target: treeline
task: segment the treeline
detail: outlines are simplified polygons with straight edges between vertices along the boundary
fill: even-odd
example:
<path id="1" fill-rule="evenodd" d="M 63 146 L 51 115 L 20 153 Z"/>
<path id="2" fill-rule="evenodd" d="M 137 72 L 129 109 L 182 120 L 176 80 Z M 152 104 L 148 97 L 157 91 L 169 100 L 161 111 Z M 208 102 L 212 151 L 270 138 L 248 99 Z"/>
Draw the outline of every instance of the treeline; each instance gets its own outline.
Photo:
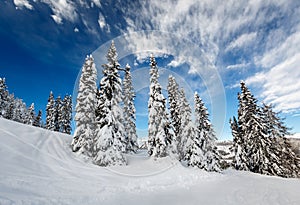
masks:
<path id="1" fill-rule="evenodd" d="M 42 116 L 42 110 L 39 110 L 37 114 L 33 102 L 28 108 L 25 103 L 22 99 L 14 97 L 14 94 L 9 93 L 8 87 L 6 84 L 5 78 L 0 78 L 0 117 L 1 117 L 21 123 L 43 128 L 56 131 L 62 132 L 67 134 L 71 134 L 72 109 L 72 101 L 71 96 L 66 96 L 62 101 L 59 96 L 56 100 L 56 104 L 53 102 L 54 107 L 50 110 L 48 109 L 49 105 L 47 105 L 47 111 L 46 116 L 47 114 L 46 125 L 43 121 Z M 52 119 L 55 129 L 52 129 L 52 126 L 49 125 Z M 50 96 L 54 97 L 51 91 Z M 51 101 L 49 96 L 48 103 Z M 53 118 L 49 117 L 53 115 Z"/>
<path id="2" fill-rule="evenodd" d="M 14 94 L 10 94 L 7 87 L 5 78 L 0 78 L 0 117 L 1 117 L 18 122 L 35 126 L 39 127 L 43 127 L 42 118 L 42 112 L 43 111 L 39 110 L 37 115 L 36 116 L 34 105 L 34 103 L 31 104 L 31 106 L 27 107 L 23 100 L 15 97 Z"/>

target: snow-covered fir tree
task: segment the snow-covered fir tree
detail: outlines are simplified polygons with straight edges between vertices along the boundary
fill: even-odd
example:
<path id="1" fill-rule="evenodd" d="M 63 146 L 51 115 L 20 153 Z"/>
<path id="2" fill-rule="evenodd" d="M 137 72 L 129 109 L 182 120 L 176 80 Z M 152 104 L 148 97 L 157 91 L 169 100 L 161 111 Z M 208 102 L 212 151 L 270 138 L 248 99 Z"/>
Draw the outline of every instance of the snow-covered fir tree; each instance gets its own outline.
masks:
<path id="1" fill-rule="evenodd" d="M 30 107 L 28 109 L 28 114 L 27 118 L 28 116 L 27 123 L 28 124 L 33 125 L 35 118 L 35 110 L 34 103 L 32 103 Z"/>
<path id="2" fill-rule="evenodd" d="M 211 124 L 209 120 L 208 115 L 207 109 L 204 104 L 202 100 L 196 92 L 195 94 L 195 120 L 196 134 L 194 138 L 191 153 L 190 159 L 188 162 L 188 166 L 196 166 L 207 171 L 220 171 L 220 158 L 219 154 L 215 145 L 216 137 Z"/>
<path id="3" fill-rule="evenodd" d="M 126 152 L 126 143 L 124 125 L 123 111 L 120 105 L 123 97 L 122 94 L 122 84 L 119 72 L 120 66 L 117 60 L 117 52 L 115 47 L 114 42 L 112 42 L 106 57 L 108 62 L 107 64 L 102 65 L 103 69 L 103 76 L 100 82 L 100 88 L 98 96 L 97 108 L 96 113 L 97 113 L 96 120 L 97 125 L 94 143 L 94 163 L 101 166 L 122 165 L 126 165 L 126 160 L 122 152 Z"/>
<path id="4" fill-rule="evenodd" d="M 63 100 L 63 104 L 61 114 L 61 131 L 62 133 L 71 134 L 72 126 L 71 128 L 72 116 L 72 99 L 70 95 L 66 95 Z"/>
<path id="5" fill-rule="evenodd" d="M 55 122 L 56 114 L 55 109 L 56 111 L 55 106 L 55 101 L 52 91 L 51 91 L 49 96 L 47 105 L 46 110 L 46 129 L 54 131 L 55 129 Z"/>
<path id="6" fill-rule="evenodd" d="M 12 101 L 13 104 L 12 117 L 11 119 L 14 121 L 19 122 L 24 124 L 28 124 L 28 111 L 26 105 L 23 101 L 22 99 L 17 98 Z"/>
<path id="7" fill-rule="evenodd" d="M 272 110 L 274 109 L 273 105 L 268 105 L 264 103 L 262 109 L 266 125 L 267 125 L 268 132 L 267 132 L 270 137 L 274 138 L 281 137 L 285 137 L 286 135 L 290 135 L 289 130 L 290 129 L 286 126 L 285 125 L 283 121 L 285 119 L 280 118 L 279 115 L 281 113 L 277 113 Z"/>
<path id="8" fill-rule="evenodd" d="M 231 148 L 231 150 L 234 154 L 234 159 L 233 157 L 232 165 L 235 169 L 240 170 L 248 170 L 247 163 L 247 155 L 244 145 L 245 147 L 245 144 L 243 140 L 243 136 L 241 134 L 240 128 L 238 122 L 234 116 L 232 121 L 232 119 L 230 119 L 230 125 L 233 138 L 233 145 Z"/>
<path id="9" fill-rule="evenodd" d="M 148 155 L 155 157 L 164 157 L 169 153 L 173 151 L 176 146 L 174 142 L 175 140 L 174 132 L 170 123 L 168 117 L 166 110 L 166 100 L 163 95 L 161 86 L 158 81 L 159 76 L 158 71 L 157 65 L 154 57 L 151 54 L 150 61 L 150 95 L 148 103 L 148 109 L 149 113 L 148 122 Z"/>
<path id="10" fill-rule="evenodd" d="M 7 111 L 8 111 L 9 105 L 9 94 L 7 86 L 5 80 L 5 78 L 0 78 L 0 117 L 4 117 L 5 116 Z"/>
<path id="11" fill-rule="evenodd" d="M 126 151 L 129 152 L 136 152 L 138 148 L 137 140 L 136 125 L 135 123 L 136 119 L 136 114 L 135 116 L 136 111 L 134 103 L 135 95 L 134 89 L 132 83 L 132 79 L 130 70 L 130 66 L 127 64 L 125 68 L 125 74 L 123 84 L 123 100 L 124 104 L 123 108 L 124 112 L 124 127 L 126 134 Z"/>
<path id="12" fill-rule="evenodd" d="M 7 99 L 7 107 L 6 112 L 5 110 L 3 117 L 4 115 L 4 118 L 11 120 L 13 119 L 14 110 L 15 108 L 15 103 L 14 94 L 9 94 L 8 98 Z"/>
<path id="13" fill-rule="evenodd" d="M 271 142 L 267 134 L 267 125 L 262 117 L 261 108 L 257 105 L 257 101 L 246 86 L 244 82 L 241 82 L 241 93 L 238 97 L 239 101 L 238 118 L 238 123 L 240 127 L 240 133 L 243 139 L 245 152 L 246 152 L 247 156 L 246 164 L 248 169 L 253 172 L 267 174 L 268 170 L 267 166 L 269 161 L 268 157 L 271 151 L 267 149 L 271 146 Z"/>
<path id="14" fill-rule="evenodd" d="M 86 57 L 86 58 L 82 68 L 81 75 L 79 82 L 79 86 L 75 109 L 76 111 L 75 117 L 74 119 L 76 124 L 76 128 L 74 133 L 74 137 L 71 146 L 73 151 L 82 153 L 88 156 L 93 156 L 92 147 L 95 134 L 95 118 L 96 96 L 96 92 L 97 88 L 96 84 L 97 76 L 97 72 L 93 57 L 90 55 Z"/>
<path id="15" fill-rule="evenodd" d="M 238 96 L 239 101 L 238 118 L 238 123 L 233 121 L 231 126 L 235 141 L 233 145 L 233 149 L 235 152 L 235 159 L 233 162 L 233 167 L 240 170 L 248 170 L 257 173 L 287 177 L 294 177 L 298 175 L 299 171 L 298 162 L 293 152 L 290 150 L 289 145 L 283 136 L 288 133 L 282 122 L 270 108 L 266 106 L 262 109 L 257 105 L 257 101 L 246 86 L 244 82 L 241 82 L 241 92 Z"/>
<path id="16" fill-rule="evenodd" d="M 274 153 L 270 156 L 268 165 L 273 168 L 269 168 L 272 175 L 276 175 L 284 177 L 300 177 L 300 161 L 292 150 L 289 140 L 285 136 L 290 134 L 289 132 L 289 128 L 284 125 L 284 119 L 280 118 L 279 113 L 273 112 L 273 106 L 269 105 L 263 104 L 263 115 L 265 122 L 267 125 L 267 133 L 271 141 L 271 145 L 270 149 Z"/>
<path id="17" fill-rule="evenodd" d="M 55 122 L 55 127 L 54 131 L 62 132 L 62 128 L 63 118 L 62 114 L 63 112 L 63 103 L 60 96 L 58 96 L 55 101 L 55 119 L 54 124 Z"/>
<path id="18" fill-rule="evenodd" d="M 34 119 L 33 126 L 40 127 L 42 127 L 42 112 L 43 111 L 39 110 L 37 115 Z"/>
<path id="19" fill-rule="evenodd" d="M 180 134 L 181 132 L 180 140 L 181 138 L 180 143 L 178 147 L 179 159 L 181 160 L 185 160 L 189 161 L 190 159 L 191 153 L 191 149 L 193 145 L 193 139 L 195 135 L 195 129 L 194 124 L 192 120 L 192 111 L 190 105 L 187 100 L 185 94 L 183 87 L 180 91 L 179 95 L 181 100 L 180 101 L 179 108 L 180 106 L 179 112 L 181 121 L 180 125 Z"/>
<path id="20" fill-rule="evenodd" d="M 168 95 L 169 106 L 171 125 L 172 125 L 174 129 L 174 133 L 177 145 L 176 149 L 179 155 L 179 159 L 182 159 L 183 154 L 182 145 L 185 142 L 182 142 L 182 137 L 181 133 L 182 129 L 181 125 L 180 106 L 181 100 L 179 91 L 179 87 L 174 77 L 170 75 L 168 79 L 168 87 L 167 85 Z"/>

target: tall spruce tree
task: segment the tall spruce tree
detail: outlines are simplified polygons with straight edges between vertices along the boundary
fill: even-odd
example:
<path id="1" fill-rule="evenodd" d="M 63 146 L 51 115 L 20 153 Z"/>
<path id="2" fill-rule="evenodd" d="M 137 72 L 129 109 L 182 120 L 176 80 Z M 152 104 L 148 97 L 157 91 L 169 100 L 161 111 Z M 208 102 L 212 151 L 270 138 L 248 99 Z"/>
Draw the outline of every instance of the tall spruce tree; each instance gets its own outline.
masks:
<path id="1" fill-rule="evenodd" d="M 194 98 L 195 114 L 195 135 L 193 138 L 192 146 L 188 149 L 189 157 L 188 166 L 198 167 L 202 170 L 205 166 L 205 160 L 206 162 L 205 154 L 202 148 L 203 147 L 204 139 L 202 130 L 203 125 L 202 121 L 201 114 L 202 101 L 196 93 L 195 94 Z"/>
<path id="2" fill-rule="evenodd" d="M 174 77 L 170 75 L 168 79 L 168 84 L 167 88 L 168 92 L 169 108 L 170 112 L 170 116 L 172 124 L 173 125 L 176 137 L 179 137 L 181 129 L 180 128 L 181 124 L 180 113 L 180 109 L 179 105 L 181 100 L 179 94 L 179 87 Z"/>
<path id="3" fill-rule="evenodd" d="M 298 175 L 299 171 L 298 162 L 293 152 L 289 149 L 289 145 L 283 136 L 287 133 L 287 128 L 282 123 L 282 122 L 270 108 L 266 106 L 262 109 L 257 105 L 257 101 L 246 86 L 244 82 L 241 82 L 241 92 L 238 96 L 239 101 L 238 118 L 238 123 L 234 122 L 231 122 L 232 132 L 234 136 L 234 141 L 233 148 L 236 156 L 233 165 L 236 169 L 247 170 L 257 173 L 271 175 L 276 175 L 286 177 L 294 177 Z"/>
<path id="4" fill-rule="evenodd" d="M 191 152 L 190 160 L 188 163 L 189 166 L 196 166 L 207 171 L 220 171 L 220 157 L 218 153 L 217 149 L 215 145 L 216 137 L 213 130 L 212 126 L 209 120 L 208 115 L 207 109 L 204 104 L 202 100 L 196 92 L 195 95 L 195 116 L 196 136 L 194 137 L 194 141 Z"/>
<path id="5" fill-rule="evenodd" d="M 11 120 L 13 119 L 14 111 L 15 107 L 15 103 L 14 94 L 9 94 L 7 103 L 7 108 L 5 112 L 4 113 L 4 118 Z"/>
<path id="6" fill-rule="evenodd" d="M 25 124 L 28 124 L 28 111 L 26 105 L 23 101 L 22 99 L 17 98 L 12 101 L 13 105 L 12 116 L 12 120 L 18 122 Z"/>
<path id="7" fill-rule="evenodd" d="M 269 105 L 263 104 L 263 116 L 265 121 L 267 125 L 267 132 L 270 139 L 272 143 L 270 149 L 273 153 L 270 156 L 268 165 L 272 175 L 276 175 L 284 177 L 300 177 L 300 161 L 292 150 L 289 140 L 285 136 L 290 134 L 289 132 L 289 128 L 284 125 L 284 119 L 280 118 L 279 113 L 273 112 L 273 106 Z"/>
<path id="8" fill-rule="evenodd" d="M 267 132 L 270 137 L 274 138 L 281 137 L 285 137 L 286 135 L 290 135 L 289 130 L 290 130 L 284 123 L 284 119 L 280 118 L 279 115 L 281 113 L 277 113 L 272 110 L 274 109 L 273 105 L 266 105 L 264 102 L 263 105 L 262 109 L 266 125 L 267 125 L 268 132 Z"/>
<path id="9" fill-rule="evenodd" d="M 38 114 L 35 118 L 33 124 L 33 126 L 40 127 L 42 127 L 42 111 L 40 110 L 39 109 Z"/>
<path id="10" fill-rule="evenodd" d="M 163 95 L 161 86 L 158 81 L 158 77 L 159 77 L 157 65 L 154 57 L 151 54 L 150 61 L 150 95 L 148 103 L 148 109 L 149 113 L 148 122 L 148 155 L 155 157 L 163 157 L 167 156 L 170 151 L 167 146 L 174 147 L 172 141 L 175 140 L 173 136 L 174 132 L 170 123 L 168 117 L 166 110 L 166 100 Z"/>
<path id="11" fill-rule="evenodd" d="M 32 103 L 30 107 L 28 109 L 28 118 L 27 116 L 28 120 L 27 118 L 27 124 L 33 125 L 35 118 L 35 112 L 34 103 Z"/>
<path id="12" fill-rule="evenodd" d="M 247 155 L 245 147 L 245 144 L 243 140 L 243 136 L 241 135 L 241 131 L 238 122 L 234 116 L 232 121 L 232 119 L 230 119 L 230 125 L 232 133 L 233 139 L 233 147 L 232 145 L 231 150 L 234 154 L 234 157 L 232 162 L 232 166 L 237 170 L 248 170 L 247 161 Z"/>
<path id="13" fill-rule="evenodd" d="M 180 125 L 180 130 L 181 134 L 180 139 L 181 137 L 180 143 L 178 147 L 179 157 L 180 160 L 185 160 L 189 161 L 190 160 L 192 145 L 193 147 L 193 139 L 195 135 L 195 128 L 194 124 L 192 120 L 192 111 L 190 106 L 186 98 L 185 94 L 184 89 L 180 89 L 180 99 L 181 99 L 179 107 L 180 117 L 181 121 Z"/>
<path id="14" fill-rule="evenodd" d="M 135 123 L 136 119 L 136 114 L 135 116 L 136 111 L 134 103 L 135 95 L 134 89 L 132 83 L 132 79 L 130 70 L 130 66 L 127 64 L 125 68 L 125 74 L 123 84 L 123 98 L 124 104 L 123 108 L 124 112 L 124 127 L 126 134 L 126 151 L 129 152 L 136 152 L 138 148 L 137 140 L 136 125 Z"/>
<path id="15" fill-rule="evenodd" d="M 97 76 L 97 72 L 92 55 L 86 56 L 86 58 L 82 68 L 82 71 L 79 83 L 79 87 L 78 92 L 76 104 L 76 110 L 75 119 L 76 127 L 73 140 L 71 144 L 73 151 L 82 153 L 88 156 L 93 156 L 92 147 L 95 134 L 95 118 L 96 96 L 96 92 L 97 88 L 96 84 Z"/>
<path id="16" fill-rule="evenodd" d="M 55 102 L 54 97 L 52 91 L 51 91 L 49 96 L 47 105 L 46 110 L 46 129 L 54 131 L 55 129 L 55 119 L 56 115 L 55 108 Z"/>
<path id="17" fill-rule="evenodd" d="M 126 160 L 122 153 L 126 151 L 126 143 L 124 125 L 123 111 L 120 105 L 122 98 L 122 89 L 121 80 L 119 72 L 120 66 L 117 60 L 117 53 L 113 40 L 106 57 L 108 62 L 107 64 L 102 65 L 103 69 L 103 76 L 100 82 L 100 90 L 98 95 L 99 99 L 97 105 L 97 117 L 96 136 L 94 142 L 94 163 L 101 166 L 120 165 L 126 165 Z"/>
<path id="18" fill-rule="evenodd" d="M 63 114 L 63 104 L 62 100 L 60 96 L 58 96 L 55 101 L 55 127 L 54 131 L 62 132 L 63 115 L 62 117 Z"/>
<path id="19" fill-rule="evenodd" d="M 170 117 L 171 125 L 173 128 L 176 141 L 177 144 L 175 152 L 177 152 L 180 160 L 182 159 L 183 153 L 182 148 L 182 144 L 185 142 L 182 142 L 182 138 L 181 131 L 182 131 L 181 126 L 180 106 L 181 100 L 180 96 L 179 87 L 174 77 L 170 75 L 168 79 L 168 87 L 167 85 L 168 95 L 169 105 Z"/>
<path id="20" fill-rule="evenodd" d="M 61 131 L 62 133 L 71 134 L 72 129 L 71 125 L 72 119 L 72 99 L 70 95 L 66 95 L 63 100 L 63 104 L 61 114 L 61 120 L 62 118 L 61 127 Z"/>
<path id="21" fill-rule="evenodd" d="M 267 149 L 271 146 L 271 142 L 267 134 L 267 126 L 264 120 L 263 121 L 261 110 L 257 104 L 257 101 L 246 86 L 244 82 L 241 82 L 241 94 L 238 96 L 239 100 L 238 121 L 240 126 L 241 134 L 243 138 L 244 143 L 244 149 L 246 150 L 247 158 L 247 168 L 251 171 L 257 173 L 267 174 L 267 165 L 269 161 L 268 157 L 270 150 Z"/>
<path id="22" fill-rule="evenodd" d="M 9 106 L 9 94 L 7 86 L 5 80 L 5 78 L 0 78 L 0 117 L 5 117 L 7 112 L 8 112 Z"/>

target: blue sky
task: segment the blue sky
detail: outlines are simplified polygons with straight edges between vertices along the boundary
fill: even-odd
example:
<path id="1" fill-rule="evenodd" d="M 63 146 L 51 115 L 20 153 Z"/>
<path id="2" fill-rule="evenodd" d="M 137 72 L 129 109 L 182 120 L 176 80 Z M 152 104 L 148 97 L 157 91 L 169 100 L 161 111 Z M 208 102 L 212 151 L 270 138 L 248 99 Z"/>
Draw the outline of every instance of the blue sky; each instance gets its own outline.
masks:
<path id="1" fill-rule="evenodd" d="M 131 65 L 137 97 L 136 101 L 137 113 L 137 126 L 140 134 L 144 135 L 147 130 L 148 74 L 148 58 L 151 52 L 156 56 L 161 72 L 160 82 L 165 88 L 168 75 L 172 74 L 186 91 L 189 101 L 193 104 L 193 91 L 199 92 L 209 110 L 214 125 L 220 139 L 230 139 L 228 120 L 231 116 L 236 115 L 238 84 L 243 79 L 259 101 L 274 104 L 277 111 L 281 110 L 287 125 L 293 128 L 292 132 L 300 132 L 300 67 L 300 1 L 294 0 L 230 0 L 226 1 L 214 0 L 180 0 L 124 1 L 118 0 L 107 1 L 95 0 L 5 0 L 0 2 L 0 77 L 5 77 L 11 93 L 25 101 L 28 106 L 34 101 L 37 110 L 41 108 L 44 112 L 49 93 L 52 89 L 55 96 L 73 93 L 76 88 L 76 79 L 86 55 L 92 53 L 100 73 L 101 64 L 105 63 L 105 55 L 111 40 L 115 41 L 122 67 L 127 63 Z"/>

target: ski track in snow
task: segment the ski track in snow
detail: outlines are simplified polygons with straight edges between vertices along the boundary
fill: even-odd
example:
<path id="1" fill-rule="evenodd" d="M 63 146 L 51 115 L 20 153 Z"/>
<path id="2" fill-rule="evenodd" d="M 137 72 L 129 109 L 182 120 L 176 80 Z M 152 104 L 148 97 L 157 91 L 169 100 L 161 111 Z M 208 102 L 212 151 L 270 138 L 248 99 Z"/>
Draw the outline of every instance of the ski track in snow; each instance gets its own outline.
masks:
<path id="1" fill-rule="evenodd" d="M 210 173 L 194 168 L 183 167 L 180 163 L 168 158 L 159 159 L 155 161 L 147 156 L 145 152 L 140 151 L 135 155 L 127 155 L 129 166 L 117 167 L 101 167 L 94 165 L 86 159 L 72 152 L 69 146 L 72 140 L 71 136 L 0 119 L 0 201 L 0 205 L 55 205 L 60 204 L 64 205 L 83 204 L 133 204 L 216 204 L 245 205 L 249 204 L 278 205 L 300 205 L 300 179 L 284 179 L 276 177 L 263 176 L 246 172 L 239 172 L 232 170 L 227 170 L 221 173 Z"/>

